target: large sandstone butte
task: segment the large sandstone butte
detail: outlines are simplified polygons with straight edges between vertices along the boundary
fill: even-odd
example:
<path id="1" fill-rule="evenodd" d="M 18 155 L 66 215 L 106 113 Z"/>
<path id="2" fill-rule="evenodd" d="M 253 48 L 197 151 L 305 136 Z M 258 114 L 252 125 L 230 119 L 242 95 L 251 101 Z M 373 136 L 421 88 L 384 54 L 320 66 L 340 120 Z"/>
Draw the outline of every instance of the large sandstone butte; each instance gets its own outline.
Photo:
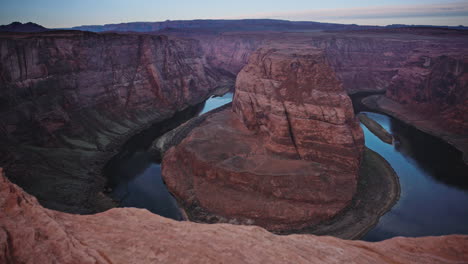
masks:
<path id="1" fill-rule="evenodd" d="M 212 115 L 196 128 L 179 145 L 166 152 L 163 162 L 163 176 L 169 189 L 182 203 L 193 220 L 208 221 L 225 221 L 259 225 L 270 230 L 281 231 L 303 228 L 333 217 L 349 204 L 356 190 L 357 177 L 363 145 L 363 134 L 353 113 L 351 102 L 328 63 L 322 50 L 297 46 L 289 49 L 264 48 L 252 55 L 248 65 L 238 75 L 233 107 Z"/>
<path id="2" fill-rule="evenodd" d="M 396 263 L 466 263 L 468 259 L 468 236 L 455 235 L 449 236 L 417 238 L 398 238 L 376 243 L 343 240 L 331 237 L 320 237 L 308 235 L 277 236 L 259 227 L 239 226 L 223 224 L 210 225 L 187 222 L 179 222 L 161 217 L 142 209 L 126 208 L 113 209 L 94 215 L 75 215 L 58 212 L 41 207 L 35 198 L 28 194 L 5 178 L 0 167 L 0 263 L 214 263 Z"/>

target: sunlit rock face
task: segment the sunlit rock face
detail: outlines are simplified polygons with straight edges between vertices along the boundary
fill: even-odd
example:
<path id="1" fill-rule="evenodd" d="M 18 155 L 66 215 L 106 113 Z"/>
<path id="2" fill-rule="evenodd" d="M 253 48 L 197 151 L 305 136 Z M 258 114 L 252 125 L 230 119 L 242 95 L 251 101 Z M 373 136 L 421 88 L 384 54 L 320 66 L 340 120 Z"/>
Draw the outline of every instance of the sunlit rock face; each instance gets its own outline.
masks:
<path id="1" fill-rule="evenodd" d="M 225 221 L 259 225 L 275 231 L 299 229 L 333 217 L 349 204 L 356 190 L 357 177 L 363 145 L 363 134 L 353 113 L 351 102 L 324 56 L 324 51 L 296 46 L 294 49 L 261 49 L 252 55 L 249 62 L 238 75 L 233 107 L 210 116 L 198 127 L 193 130 L 181 144 L 167 152 L 163 161 L 163 176 L 169 188 L 183 203 L 195 220 L 206 221 Z"/>

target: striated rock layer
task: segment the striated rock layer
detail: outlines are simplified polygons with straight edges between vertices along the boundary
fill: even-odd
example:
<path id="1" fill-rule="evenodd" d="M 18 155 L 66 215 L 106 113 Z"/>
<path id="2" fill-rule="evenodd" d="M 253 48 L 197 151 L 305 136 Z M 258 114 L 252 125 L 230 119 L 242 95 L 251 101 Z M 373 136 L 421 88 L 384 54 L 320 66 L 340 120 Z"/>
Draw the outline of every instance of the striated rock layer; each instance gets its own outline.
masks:
<path id="1" fill-rule="evenodd" d="M 451 129 L 466 129 L 467 123 L 466 112 L 466 56 L 468 52 L 468 40 L 466 32 L 453 30 L 412 28 L 414 29 L 390 29 L 336 32 L 293 33 L 257 32 L 230 32 L 209 36 L 189 36 L 199 39 L 206 54 L 208 62 L 215 67 L 223 68 L 235 74 L 247 63 L 247 59 L 257 48 L 274 43 L 286 46 L 296 44 L 304 44 L 325 50 L 329 61 L 348 93 L 371 91 L 378 91 L 383 92 L 388 89 L 387 96 L 398 102 L 418 105 L 414 109 L 421 113 L 426 113 L 428 108 L 436 118 L 440 116 Z M 172 33 L 176 35 L 183 35 L 183 33 Z"/>
<path id="2" fill-rule="evenodd" d="M 384 29 L 336 32 L 227 32 L 220 34 L 198 36 L 190 34 L 190 37 L 199 39 L 206 54 L 208 63 L 214 67 L 221 68 L 236 74 L 247 63 L 247 59 L 257 48 L 273 44 L 287 46 L 298 44 L 308 45 L 325 50 L 328 60 L 349 94 L 360 92 L 373 92 L 386 93 L 386 97 L 380 101 L 390 100 L 385 105 L 381 104 L 380 109 L 424 131 L 443 139 L 465 153 L 465 161 L 468 161 L 468 89 L 467 72 L 468 34 L 464 31 L 429 28 L 402 28 L 400 29 Z M 184 33 L 173 32 L 174 35 L 184 35 Z"/>
<path id="3" fill-rule="evenodd" d="M 460 56 L 450 56 L 445 55 L 439 56 L 428 56 L 424 57 L 414 56 L 407 62 L 407 66 L 399 71 L 398 75 L 394 77 L 386 92 L 386 97 L 401 105 L 403 114 L 405 108 L 420 115 L 420 120 L 436 120 L 438 125 L 444 128 L 447 133 L 468 137 L 468 52 Z"/>
<path id="4" fill-rule="evenodd" d="M 248 65 L 238 75 L 232 110 L 228 109 L 209 116 L 200 126 L 194 129 L 178 146 L 167 151 L 163 160 L 163 176 L 170 191 L 181 200 L 193 220 L 208 221 L 225 221 L 259 225 L 273 231 L 297 229 L 316 224 L 334 216 L 349 204 L 356 190 L 357 177 L 363 146 L 363 134 L 353 113 L 351 102 L 328 64 L 323 52 L 315 49 L 300 47 L 289 49 L 261 49 L 252 55 Z"/>
<path id="5" fill-rule="evenodd" d="M 36 199 L 0 175 L 0 263 L 7 263 L 189 263 L 283 263 L 287 262 L 296 263 L 466 263 L 468 259 L 468 236 L 455 235 L 438 237 L 410 238 L 396 238 L 376 243 L 342 240 L 331 237 L 320 237 L 309 235 L 276 236 L 259 227 L 236 226 L 225 224 L 207 225 L 188 222 L 178 222 L 155 215 L 145 210 L 128 208 L 114 209 L 95 215 L 73 215 L 46 209 L 40 206 Z"/>
<path id="6" fill-rule="evenodd" d="M 363 148 L 363 135 L 358 122 L 356 122 L 351 102 L 322 51 L 310 48 L 293 47 L 286 49 L 261 49 L 252 55 L 248 65 L 239 73 L 236 84 L 236 91 L 233 103 L 233 110 L 239 117 L 246 127 L 258 134 L 266 135 L 265 148 L 275 155 L 319 162 L 333 162 L 335 166 L 356 172 L 359 167 L 360 156 Z"/>
<path id="7" fill-rule="evenodd" d="M 78 32 L 56 32 L 38 34 L 0 35 L 0 64 L 1 80 L 0 100 L 5 108 L 0 112 L 3 123 L 2 131 L 6 132 L 6 136 L 18 137 L 22 133 L 26 133 L 26 127 L 35 126 L 37 130 L 27 132 L 37 134 L 38 140 L 47 141 L 56 131 L 66 128 L 75 113 L 90 108 L 105 112 L 134 112 L 151 109 L 163 109 L 168 112 L 179 110 L 190 104 L 198 103 L 204 97 L 223 79 L 206 66 L 201 48 L 195 40 L 174 40 L 164 36 L 101 34 Z M 74 133 L 81 133 L 83 129 L 74 124 Z"/>
<path id="8" fill-rule="evenodd" d="M 101 192 L 104 188 L 105 180 L 99 172 L 106 162 L 115 153 L 126 139 L 154 123 L 171 117 L 176 113 L 199 103 L 212 94 L 217 87 L 229 84 L 230 79 L 207 65 L 200 44 L 195 40 L 169 38 L 164 36 L 126 34 L 99 34 L 75 31 L 55 31 L 35 34 L 9 33 L 0 33 L 0 164 L 15 173 L 12 179 L 37 197 L 46 207 L 76 213 L 91 213 L 114 206 Z M 195 111 L 188 109 L 185 116 Z"/>

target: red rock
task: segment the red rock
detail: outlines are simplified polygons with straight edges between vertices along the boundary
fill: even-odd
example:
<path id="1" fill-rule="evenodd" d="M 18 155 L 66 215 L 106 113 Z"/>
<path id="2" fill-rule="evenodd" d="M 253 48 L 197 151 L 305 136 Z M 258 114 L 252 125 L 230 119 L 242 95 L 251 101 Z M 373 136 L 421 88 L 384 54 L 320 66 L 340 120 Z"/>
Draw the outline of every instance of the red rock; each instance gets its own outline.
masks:
<path id="1" fill-rule="evenodd" d="M 329 64 L 323 51 L 310 48 L 302 48 L 295 47 L 287 49 L 261 49 L 252 55 L 248 65 L 238 74 L 233 109 L 247 127 L 255 132 L 263 135 L 267 138 L 265 148 L 276 155 L 296 158 L 323 163 L 332 163 L 337 166 L 356 173 L 359 167 L 360 156 L 363 148 L 363 133 L 354 115 L 351 101 Z"/>
<path id="2" fill-rule="evenodd" d="M 456 134 L 464 135 L 468 134 L 468 92 L 468 63 L 468 58 L 463 57 L 453 54 L 434 53 L 427 56 L 412 56 L 406 63 L 405 67 L 399 70 L 397 75 L 393 79 L 387 90 L 386 95 L 388 98 L 400 103 L 418 113 L 422 116 L 422 119 L 437 119 L 439 125 L 444 126 L 446 131 Z"/>
<path id="3" fill-rule="evenodd" d="M 293 49 L 261 49 L 252 56 L 248 64 L 238 76 L 232 113 L 229 109 L 213 115 L 192 131 L 182 143 L 165 154 L 162 173 L 168 187 L 184 204 L 186 208 L 199 207 L 218 217 L 218 221 L 226 221 L 259 225 L 270 230 L 288 230 L 302 228 L 332 217 L 349 204 L 355 192 L 361 153 L 363 149 L 363 134 L 354 115 L 350 101 L 325 59 L 323 52 L 315 49 L 297 47 Z M 189 210 L 195 220 L 210 221 L 210 216 L 201 215 Z"/>
<path id="4" fill-rule="evenodd" d="M 468 54 L 468 40 L 466 32 L 454 30 L 427 28 L 405 28 L 401 29 L 388 29 L 313 33 L 273 32 L 241 32 L 220 34 L 211 36 L 204 36 L 189 35 L 200 40 L 209 64 L 225 69 L 236 75 L 247 62 L 247 58 L 258 48 L 273 43 L 287 47 L 299 44 L 324 49 L 328 60 L 348 93 L 371 91 L 386 92 L 387 96 L 406 109 L 397 114 L 405 119 L 412 118 L 405 113 L 414 111 L 420 121 L 433 124 L 443 129 L 432 134 L 454 145 L 464 153 L 467 161 L 468 146 L 464 138 L 468 131 L 468 93 L 466 93 L 468 83 L 466 54 Z M 423 127 L 416 126 L 424 131 L 429 131 Z"/>
<path id="5" fill-rule="evenodd" d="M 9 170 L 17 172 L 12 180 L 33 194 L 47 207 L 74 213 L 86 213 L 97 212 L 115 205 L 101 193 L 106 182 L 101 172 L 105 164 L 120 148 L 128 138 L 154 123 L 170 118 L 177 112 L 202 102 L 220 85 L 227 80 L 224 75 L 207 65 L 200 44 L 195 40 L 171 38 L 165 36 L 103 33 L 99 34 L 75 31 L 52 31 L 40 33 L 0 33 L 0 165 L 7 166 Z M 4 163 L 6 155 L 9 163 Z"/>
<path id="6" fill-rule="evenodd" d="M 162 114 L 169 115 L 186 107 L 200 102 L 224 80 L 222 74 L 207 66 L 200 46 L 196 40 L 169 38 L 165 36 L 121 34 L 97 34 L 88 32 L 66 31 L 52 32 L 32 34 L 5 34 L 0 37 L 0 76 L 0 101 L 5 109 L 0 109 L 0 116 L 3 126 L 17 125 L 17 130 L 9 136 L 31 140 L 32 136 L 24 132 L 31 127 L 36 127 L 35 133 L 44 131 L 41 141 L 45 141 L 61 129 L 73 127 L 75 131 L 87 127 L 75 117 L 77 112 L 96 111 L 102 116 L 110 113 L 122 116 L 126 116 L 145 111 L 158 109 Z"/>
<path id="7" fill-rule="evenodd" d="M 36 199 L 0 175 L 0 263 L 213 263 L 283 263 L 287 262 L 296 263 L 466 263 L 468 259 L 468 236 L 456 235 L 437 237 L 411 238 L 396 238 L 376 243 L 342 240 L 331 237 L 319 237 L 311 235 L 298 235 L 280 236 L 272 234 L 261 228 L 223 224 L 210 225 L 187 222 L 179 222 L 161 217 L 142 209 L 126 208 L 114 209 L 94 215 L 73 215 L 46 209 L 40 206 Z"/>

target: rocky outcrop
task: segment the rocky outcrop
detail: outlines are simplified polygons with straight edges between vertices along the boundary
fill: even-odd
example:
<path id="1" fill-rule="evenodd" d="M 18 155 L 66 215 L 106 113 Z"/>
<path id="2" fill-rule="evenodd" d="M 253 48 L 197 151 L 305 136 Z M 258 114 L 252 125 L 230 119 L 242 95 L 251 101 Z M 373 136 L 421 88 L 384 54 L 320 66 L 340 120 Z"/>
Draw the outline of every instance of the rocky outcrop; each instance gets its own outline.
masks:
<path id="1" fill-rule="evenodd" d="M 208 225 L 170 220 L 141 209 L 124 208 L 114 209 L 95 215 L 73 215 L 42 208 L 36 199 L 0 175 L 0 263 L 7 263 L 180 263 L 204 263 L 211 262 L 234 263 L 364 263 L 463 263 L 468 261 L 468 237 L 459 235 L 417 238 L 398 238 L 376 243 L 341 240 L 336 238 L 305 235 L 278 236 L 258 227 L 237 226 L 224 224 Z"/>
<path id="2" fill-rule="evenodd" d="M 163 36 L 120 34 L 101 34 L 73 31 L 56 31 L 36 34 L 0 34 L 0 145 L 2 152 L 0 163 L 16 174 L 12 180 L 36 196 L 47 207 L 74 213 L 90 213 L 109 208 L 113 204 L 101 193 L 106 180 L 99 174 L 106 161 L 117 152 L 122 143 L 131 136 L 154 123 L 171 117 L 175 113 L 203 101 L 219 86 L 228 85 L 233 80 L 207 65 L 201 47 L 196 40 L 176 39 Z"/>
<path id="3" fill-rule="evenodd" d="M 274 231 L 297 229 L 316 224 L 337 214 L 349 204 L 356 190 L 357 177 L 363 145 L 363 134 L 354 116 L 350 100 L 336 78 L 322 51 L 303 47 L 292 49 L 262 49 L 255 53 L 238 76 L 232 113 L 229 109 L 211 115 L 198 127 L 192 130 L 178 146 L 167 151 L 163 160 L 163 176 L 168 187 L 175 196 L 181 200 L 193 220 L 208 221 L 224 221 L 259 225 Z"/>
<path id="4" fill-rule="evenodd" d="M 322 50 L 294 47 L 286 49 L 262 49 L 252 55 L 248 65 L 239 73 L 236 84 L 236 91 L 232 109 L 239 117 L 245 126 L 256 133 L 265 135 L 265 149 L 274 155 L 323 163 L 333 162 L 335 166 L 344 168 L 355 173 L 359 167 L 360 156 L 363 148 L 363 136 L 362 131 L 355 119 L 351 101 L 341 85 Z"/>

